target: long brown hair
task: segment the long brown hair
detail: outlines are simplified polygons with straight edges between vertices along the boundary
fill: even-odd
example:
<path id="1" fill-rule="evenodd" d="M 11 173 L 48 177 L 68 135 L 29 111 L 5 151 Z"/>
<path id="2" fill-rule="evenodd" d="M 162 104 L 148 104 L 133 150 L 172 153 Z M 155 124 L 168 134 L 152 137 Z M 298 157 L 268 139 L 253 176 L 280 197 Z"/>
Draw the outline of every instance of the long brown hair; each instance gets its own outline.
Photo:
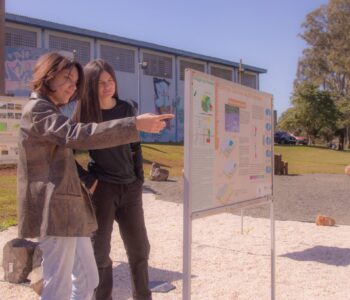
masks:
<path id="1" fill-rule="evenodd" d="M 74 114 L 74 120 L 85 123 L 92 122 L 102 122 L 102 114 L 100 105 L 99 101 L 98 90 L 98 84 L 101 73 L 105 71 L 111 76 L 114 81 L 115 85 L 115 92 L 113 96 L 116 99 L 118 99 L 117 86 L 117 82 L 114 70 L 107 62 L 101 59 L 97 59 L 89 62 L 84 68 L 85 83 L 86 89 L 84 94 L 80 101 L 78 101 Z"/>
<path id="2" fill-rule="evenodd" d="M 59 72 L 66 69 L 71 70 L 75 67 L 78 72 L 78 81 L 76 85 L 76 90 L 70 99 L 76 99 L 81 97 L 84 90 L 84 76 L 82 66 L 78 62 L 64 56 L 56 52 L 51 52 L 41 56 L 36 63 L 33 70 L 33 75 L 32 80 L 30 84 L 32 91 L 37 93 L 42 96 L 47 97 L 50 92 L 56 92 L 50 88 L 49 84 L 50 80 L 54 78 Z"/>

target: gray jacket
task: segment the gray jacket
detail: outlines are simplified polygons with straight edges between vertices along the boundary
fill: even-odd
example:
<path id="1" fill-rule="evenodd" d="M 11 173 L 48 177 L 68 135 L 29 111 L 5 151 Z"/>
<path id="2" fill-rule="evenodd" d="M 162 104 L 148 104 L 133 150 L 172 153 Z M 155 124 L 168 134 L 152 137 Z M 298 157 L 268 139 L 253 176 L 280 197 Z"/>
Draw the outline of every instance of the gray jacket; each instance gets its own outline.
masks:
<path id="1" fill-rule="evenodd" d="M 17 200 L 19 237 L 60 236 L 90 236 L 97 228 L 96 220 L 91 203 L 83 194 L 75 163 L 72 149 L 86 150 L 91 149 L 100 149 L 138 141 L 139 139 L 134 117 L 99 123 L 92 123 L 86 124 L 74 122 L 60 113 L 59 109 L 50 101 L 33 93 L 29 101 L 23 109 L 19 133 L 19 155 L 17 177 Z"/>

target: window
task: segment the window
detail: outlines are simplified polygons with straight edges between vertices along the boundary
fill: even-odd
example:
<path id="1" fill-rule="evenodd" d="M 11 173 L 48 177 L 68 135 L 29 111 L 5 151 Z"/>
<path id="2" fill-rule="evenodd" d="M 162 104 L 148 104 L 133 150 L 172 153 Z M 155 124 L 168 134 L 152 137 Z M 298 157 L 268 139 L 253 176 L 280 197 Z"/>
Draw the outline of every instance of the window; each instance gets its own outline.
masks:
<path id="1" fill-rule="evenodd" d="M 186 68 L 190 68 L 195 70 L 203 72 L 205 71 L 205 67 L 204 64 L 188 61 L 184 60 L 180 60 L 180 80 L 184 80 L 184 76 L 185 70 Z"/>
<path id="2" fill-rule="evenodd" d="M 232 70 L 224 68 L 217 67 L 215 66 L 211 66 L 210 71 L 211 74 L 220 78 L 221 78 L 232 81 L 233 76 L 232 75 Z"/>
<path id="3" fill-rule="evenodd" d="M 49 48 L 55 50 L 62 50 L 72 52 L 76 51 L 75 52 L 75 58 L 83 65 L 90 61 L 90 43 L 87 41 L 77 40 L 72 38 L 68 38 L 60 36 L 50 35 L 49 38 Z"/>
<path id="4" fill-rule="evenodd" d="M 5 45 L 11 47 L 31 47 L 36 48 L 37 46 L 37 32 L 28 30 L 10 27 L 5 27 Z"/>
<path id="5" fill-rule="evenodd" d="M 143 61 L 146 61 L 148 64 L 147 68 L 144 69 L 144 74 L 146 75 L 158 77 L 168 78 L 172 78 L 172 58 L 170 57 L 164 56 L 148 53 L 144 53 L 143 56 Z"/>
<path id="6" fill-rule="evenodd" d="M 244 72 L 242 73 L 241 84 L 255 89 L 257 88 L 257 75 L 252 73 Z"/>
<path id="7" fill-rule="evenodd" d="M 100 48 L 100 57 L 108 62 L 114 69 L 114 70 L 132 73 L 136 72 L 135 71 L 135 54 L 134 50 L 112 46 L 106 45 L 101 45 Z"/>

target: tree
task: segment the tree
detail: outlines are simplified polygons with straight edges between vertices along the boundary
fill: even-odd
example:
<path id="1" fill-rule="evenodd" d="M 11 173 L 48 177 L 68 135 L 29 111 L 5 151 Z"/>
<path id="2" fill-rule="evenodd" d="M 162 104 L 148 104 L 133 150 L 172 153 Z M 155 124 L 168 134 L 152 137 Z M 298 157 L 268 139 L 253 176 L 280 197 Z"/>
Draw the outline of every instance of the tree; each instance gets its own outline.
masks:
<path id="1" fill-rule="evenodd" d="M 292 108 L 289 108 L 283 113 L 282 114 L 278 121 L 277 127 L 285 131 L 292 132 L 294 133 L 295 132 L 299 129 L 300 125 L 296 116 L 297 113 L 295 107 L 290 107 Z"/>
<path id="2" fill-rule="evenodd" d="M 301 36 L 307 44 L 307 46 L 298 62 L 297 77 L 295 81 L 295 91 L 303 82 L 310 82 L 320 89 L 329 92 L 339 111 L 336 132 L 340 137 L 340 145 L 344 145 L 344 137 L 347 132 L 349 142 L 350 140 L 350 124 L 349 120 L 350 114 L 350 44 L 350 0 L 330 0 L 328 5 L 324 5 L 307 15 L 306 19 L 302 26 L 304 30 Z M 329 137 L 329 129 L 324 131 Z"/>
<path id="3" fill-rule="evenodd" d="M 292 100 L 294 107 L 295 120 L 296 124 L 306 132 L 308 138 L 312 141 L 317 137 L 322 136 L 329 138 L 330 132 L 335 132 L 337 121 L 339 117 L 339 112 L 329 92 L 324 90 L 320 90 L 317 86 L 309 82 L 303 82 L 305 83 L 298 84 L 293 95 Z"/>
<path id="4" fill-rule="evenodd" d="M 307 15 L 306 20 L 302 25 L 304 31 L 301 36 L 309 46 L 303 51 L 303 55 L 299 61 L 298 65 L 297 82 L 310 81 L 326 90 L 328 90 L 341 96 L 349 95 L 350 87 L 350 34 L 350 0 L 330 0 L 329 4 L 323 6 Z"/>

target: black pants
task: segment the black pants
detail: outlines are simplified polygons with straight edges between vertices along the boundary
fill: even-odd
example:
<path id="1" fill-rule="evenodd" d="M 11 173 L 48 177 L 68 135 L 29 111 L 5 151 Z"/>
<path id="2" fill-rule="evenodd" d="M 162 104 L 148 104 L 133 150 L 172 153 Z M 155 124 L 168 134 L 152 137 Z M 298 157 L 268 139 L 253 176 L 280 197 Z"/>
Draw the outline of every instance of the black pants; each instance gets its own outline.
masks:
<path id="1" fill-rule="evenodd" d="M 142 203 L 142 182 L 138 180 L 130 184 L 114 184 L 99 182 L 93 196 L 93 203 L 95 207 L 98 225 L 98 229 L 92 238 L 96 260 L 99 272 L 99 284 L 96 290 L 96 300 L 111 300 L 113 286 L 112 263 L 109 255 L 111 247 L 111 237 L 114 220 L 118 222 L 120 232 L 127 254 L 131 275 L 131 282 L 134 299 L 141 300 L 152 299 L 148 284 L 148 260 L 150 248 L 145 225 Z"/>

